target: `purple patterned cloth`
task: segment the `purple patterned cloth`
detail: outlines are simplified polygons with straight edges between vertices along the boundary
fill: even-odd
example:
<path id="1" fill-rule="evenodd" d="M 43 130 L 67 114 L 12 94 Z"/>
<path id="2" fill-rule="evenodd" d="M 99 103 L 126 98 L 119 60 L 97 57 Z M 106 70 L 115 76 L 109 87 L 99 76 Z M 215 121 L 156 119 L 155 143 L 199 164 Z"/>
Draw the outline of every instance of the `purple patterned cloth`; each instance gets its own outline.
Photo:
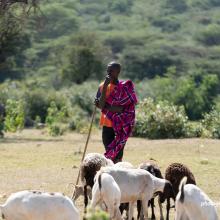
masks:
<path id="1" fill-rule="evenodd" d="M 137 96 L 136 96 L 133 83 L 129 80 L 125 81 L 120 81 L 114 89 L 106 100 L 107 103 L 112 106 L 112 105 L 121 106 L 123 107 L 123 112 L 121 113 L 117 113 L 108 111 L 107 109 L 103 109 L 102 111 L 106 116 L 106 117 L 112 121 L 113 127 L 115 134 L 115 138 L 109 145 L 105 153 L 105 156 L 110 159 L 114 161 L 121 149 L 123 149 L 129 136 L 131 135 L 133 127 L 134 127 L 135 119 L 135 106 L 137 102 Z"/>

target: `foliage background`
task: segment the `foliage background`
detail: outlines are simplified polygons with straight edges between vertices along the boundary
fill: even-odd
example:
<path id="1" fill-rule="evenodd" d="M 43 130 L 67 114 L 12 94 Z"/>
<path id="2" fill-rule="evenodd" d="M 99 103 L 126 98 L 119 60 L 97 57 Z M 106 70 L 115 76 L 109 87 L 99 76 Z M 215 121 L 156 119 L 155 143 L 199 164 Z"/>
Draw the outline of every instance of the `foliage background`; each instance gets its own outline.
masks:
<path id="1" fill-rule="evenodd" d="M 156 105 L 161 102 L 167 104 L 162 106 L 163 110 L 179 106 L 183 115 L 187 117 L 187 124 L 182 135 L 175 135 L 173 137 L 201 135 L 212 137 L 220 137 L 213 130 L 219 127 L 220 95 L 220 17 L 219 13 L 220 5 L 219 0 L 157 0 L 110 0 L 103 1 L 99 0 L 68 0 L 64 1 L 56 0 L 41 0 L 37 8 L 30 7 L 28 15 L 23 11 L 28 9 L 21 3 L 15 3 L 6 11 L 1 11 L 0 22 L 0 103 L 6 105 L 8 99 L 20 100 L 24 103 L 25 115 L 25 126 L 33 126 L 35 120 L 45 123 L 52 101 L 57 107 L 58 111 L 65 108 L 68 113 L 66 117 L 70 119 L 57 122 L 51 127 L 62 125 L 58 130 L 75 129 L 81 131 L 86 127 L 93 110 L 92 103 L 99 84 L 104 77 L 106 64 L 112 60 L 118 60 L 122 65 L 121 78 L 125 79 L 129 78 L 134 81 L 140 102 L 146 98 L 152 98 Z M 141 117 L 137 116 L 142 123 L 149 123 L 147 117 Z M 174 135 L 158 135 L 154 138 L 171 137 Z M 215 125 L 207 125 L 207 121 L 214 117 L 211 122 Z M 145 105 L 146 113 L 150 107 Z M 134 133 L 143 136 L 139 131 Z M 95 121 L 98 122 L 98 115 Z M 1 119 L 1 129 L 3 123 Z M 153 134 L 146 137 L 155 136 Z"/>

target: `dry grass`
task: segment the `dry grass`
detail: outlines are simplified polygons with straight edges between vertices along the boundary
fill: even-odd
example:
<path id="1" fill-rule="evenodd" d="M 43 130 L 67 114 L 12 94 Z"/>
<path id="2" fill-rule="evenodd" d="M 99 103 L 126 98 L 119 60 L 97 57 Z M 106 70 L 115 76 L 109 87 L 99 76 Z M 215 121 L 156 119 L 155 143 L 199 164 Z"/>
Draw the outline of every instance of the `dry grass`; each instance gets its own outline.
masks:
<path id="1" fill-rule="evenodd" d="M 79 165 L 86 138 L 86 135 L 76 134 L 77 133 L 68 134 L 62 137 L 54 138 L 47 136 L 43 131 L 37 130 L 25 130 L 21 133 L 17 134 L 7 134 L 5 139 L 0 142 L 0 203 L 4 202 L 9 194 L 18 190 L 29 189 L 39 189 L 43 191 L 60 191 L 70 196 L 72 195 L 73 187 L 70 183 L 75 183 Z M 162 140 L 149 140 L 137 138 L 130 138 L 126 146 L 124 159 L 136 165 L 145 160 L 152 158 L 157 160 L 163 172 L 170 162 L 181 162 L 188 165 L 195 175 L 198 184 L 210 197 L 214 201 L 220 203 L 220 140 L 196 139 Z M 103 153 L 103 147 L 101 141 L 101 135 L 98 131 L 94 131 L 90 140 L 88 152 L 99 152 Z M 83 207 L 82 200 L 77 201 L 77 205 L 81 211 Z M 218 206 L 218 212 L 220 216 L 220 206 Z"/>

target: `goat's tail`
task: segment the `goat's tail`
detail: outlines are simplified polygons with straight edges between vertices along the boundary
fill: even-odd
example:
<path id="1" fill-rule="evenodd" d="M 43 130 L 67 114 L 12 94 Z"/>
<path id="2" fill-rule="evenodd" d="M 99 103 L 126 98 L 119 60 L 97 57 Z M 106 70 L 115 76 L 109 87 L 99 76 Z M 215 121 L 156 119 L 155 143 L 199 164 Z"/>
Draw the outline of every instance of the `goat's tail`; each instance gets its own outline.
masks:
<path id="1" fill-rule="evenodd" d="M 98 177 L 98 182 L 100 193 L 101 191 L 102 185 L 101 181 L 101 177 L 102 173 L 101 171 Z"/>
<path id="2" fill-rule="evenodd" d="M 183 178 L 180 183 L 179 188 L 180 194 L 181 192 L 180 197 L 180 202 L 182 202 L 183 204 L 184 200 L 184 187 L 187 181 L 187 177 L 186 176 L 184 177 Z"/>

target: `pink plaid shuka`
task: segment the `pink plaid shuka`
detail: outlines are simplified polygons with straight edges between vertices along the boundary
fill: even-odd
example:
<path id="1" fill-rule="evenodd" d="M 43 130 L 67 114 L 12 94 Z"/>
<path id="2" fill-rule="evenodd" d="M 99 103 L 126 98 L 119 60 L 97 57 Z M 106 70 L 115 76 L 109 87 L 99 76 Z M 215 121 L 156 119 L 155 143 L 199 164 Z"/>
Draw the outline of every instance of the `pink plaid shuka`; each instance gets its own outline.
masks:
<path id="1" fill-rule="evenodd" d="M 137 102 L 137 97 L 135 93 L 134 86 L 131 80 L 126 80 L 128 81 L 120 81 L 114 89 L 106 100 L 107 103 L 112 106 L 114 105 L 123 107 L 123 112 L 121 113 L 117 113 L 111 112 L 106 109 L 103 109 L 102 112 L 105 113 L 106 117 L 112 121 L 113 128 L 115 133 L 115 138 L 109 145 L 105 153 L 105 156 L 110 159 L 114 161 L 121 149 L 123 149 L 129 136 L 131 135 L 133 127 L 134 127 L 135 119 L 135 106 Z"/>

